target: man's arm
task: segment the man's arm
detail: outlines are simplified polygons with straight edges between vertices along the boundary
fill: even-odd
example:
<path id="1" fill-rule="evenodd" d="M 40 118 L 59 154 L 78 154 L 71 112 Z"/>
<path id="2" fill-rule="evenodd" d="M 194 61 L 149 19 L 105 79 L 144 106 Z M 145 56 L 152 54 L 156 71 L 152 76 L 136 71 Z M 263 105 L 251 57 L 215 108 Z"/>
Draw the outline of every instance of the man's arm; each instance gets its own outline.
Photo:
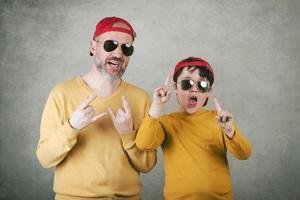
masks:
<path id="1" fill-rule="evenodd" d="M 155 166 L 156 162 L 156 150 L 144 151 L 138 148 L 137 147 L 135 142 L 136 134 L 135 128 L 133 122 L 131 111 L 129 104 L 124 96 L 122 98 L 122 103 L 123 109 L 118 109 L 115 115 L 112 111 L 111 108 L 107 108 L 110 115 L 114 125 L 121 138 L 123 147 L 127 154 L 128 158 L 132 165 L 137 171 L 145 173 L 151 170 Z M 147 108 L 144 109 L 148 110 Z"/>
<path id="2" fill-rule="evenodd" d="M 68 120 L 64 120 L 62 103 L 59 99 L 59 96 L 52 90 L 49 96 L 43 112 L 42 117 L 40 131 L 40 137 L 36 151 L 37 157 L 39 161 L 43 167 L 48 168 L 53 167 L 57 165 L 64 159 L 67 154 L 73 147 L 76 143 L 77 139 L 77 134 L 78 130 L 72 128 L 69 123 Z"/>
<path id="3" fill-rule="evenodd" d="M 40 138 L 37 149 L 36 153 L 39 160 L 43 167 L 48 168 L 53 167 L 59 164 L 65 157 L 69 151 L 73 148 L 76 143 L 78 134 L 81 129 L 85 127 L 106 115 L 106 113 L 101 113 L 95 116 L 95 112 L 93 108 L 90 104 L 96 97 L 96 95 L 90 96 L 83 100 L 83 101 L 72 114 L 70 118 L 67 115 L 65 109 L 67 103 L 65 97 L 59 92 L 54 89 L 51 93 L 48 99 L 42 116 Z"/>
<path id="4" fill-rule="evenodd" d="M 138 148 L 135 142 L 136 134 L 135 132 L 131 132 L 133 133 L 129 133 L 120 135 L 122 140 L 123 147 L 126 152 L 131 163 L 137 171 L 145 173 L 148 172 L 155 166 L 156 162 L 156 151 L 155 149 L 151 150 L 142 150 Z"/>

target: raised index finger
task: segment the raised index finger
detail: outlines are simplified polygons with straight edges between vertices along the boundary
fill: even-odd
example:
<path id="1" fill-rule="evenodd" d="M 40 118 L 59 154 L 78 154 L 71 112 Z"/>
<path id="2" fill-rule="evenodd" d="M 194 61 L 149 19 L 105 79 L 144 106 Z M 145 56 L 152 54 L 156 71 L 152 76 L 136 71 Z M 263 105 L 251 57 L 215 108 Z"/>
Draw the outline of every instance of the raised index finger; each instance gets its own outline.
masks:
<path id="1" fill-rule="evenodd" d="M 122 104 L 124 108 L 125 112 L 126 113 L 130 115 L 131 115 L 131 110 L 128 102 L 125 97 L 126 96 L 122 96 Z"/>
<path id="2" fill-rule="evenodd" d="M 87 107 L 87 106 L 98 96 L 94 94 L 92 95 L 87 97 L 79 106 L 79 108 L 83 109 Z"/>
<path id="3" fill-rule="evenodd" d="M 219 114 L 222 110 L 222 109 L 217 99 L 218 98 L 214 98 L 214 104 L 217 111 Z"/>
<path id="4" fill-rule="evenodd" d="M 170 79 L 171 75 L 170 73 L 166 78 L 164 84 L 164 85 L 166 88 L 169 84 Z"/>

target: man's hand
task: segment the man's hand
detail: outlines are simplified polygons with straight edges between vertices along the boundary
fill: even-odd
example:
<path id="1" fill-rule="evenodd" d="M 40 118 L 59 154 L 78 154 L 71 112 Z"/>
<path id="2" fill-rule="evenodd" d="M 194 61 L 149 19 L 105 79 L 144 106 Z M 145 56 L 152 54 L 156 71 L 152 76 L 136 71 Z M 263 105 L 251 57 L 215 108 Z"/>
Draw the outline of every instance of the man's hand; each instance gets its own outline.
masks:
<path id="1" fill-rule="evenodd" d="M 164 85 L 159 87 L 154 90 L 153 97 L 153 101 L 149 111 L 149 115 L 154 118 L 159 118 L 161 111 L 166 102 L 170 99 L 171 92 L 168 88 L 170 77 L 172 75 L 168 75 L 166 79 L 165 80 Z"/>
<path id="2" fill-rule="evenodd" d="M 69 120 L 70 125 L 75 129 L 79 130 L 87 126 L 92 123 L 101 118 L 107 114 L 106 112 L 100 113 L 99 115 L 95 116 L 95 111 L 91 105 L 89 104 L 98 96 L 94 95 L 92 96 L 88 96 L 77 108 L 71 116 Z"/>
<path id="3" fill-rule="evenodd" d="M 115 115 L 110 107 L 108 107 L 108 111 L 110 115 L 114 125 L 119 134 L 123 134 L 131 132 L 134 130 L 133 125 L 133 121 L 129 104 L 124 96 L 122 96 L 122 105 L 124 109 L 118 108 Z"/>
<path id="4" fill-rule="evenodd" d="M 214 97 L 214 102 L 216 110 L 217 110 L 217 114 L 216 118 L 221 128 L 231 140 L 234 136 L 235 131 L 233 125 L 233 119 L 232 114 L 227 111 L 223 110 L 222 109 L 217 99 L 215 98 Z"/>

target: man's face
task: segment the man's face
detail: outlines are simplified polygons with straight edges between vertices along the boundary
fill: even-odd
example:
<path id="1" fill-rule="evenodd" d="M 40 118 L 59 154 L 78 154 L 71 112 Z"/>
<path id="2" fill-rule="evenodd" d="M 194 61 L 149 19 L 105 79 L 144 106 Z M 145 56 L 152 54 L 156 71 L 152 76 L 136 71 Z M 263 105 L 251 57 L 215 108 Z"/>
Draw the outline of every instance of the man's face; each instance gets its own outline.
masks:
<path id="1" fill-rule="evenodd" d="M 92 46 L 94 57 L 94 63 L 100 73 L 105 79 L 113 81 L 114 80 L 118 80 L 122 76 L 126 69 L 129 62 L 130 57 L 129 56 L 125 56 L 123 52 L 122 51 L 121 46 L 122 44 L 126 44 L 131 45 L 133 41 L 132 36 L 126 33 L 120 32 L 107 32 L 102 34 L 95 39 L 95 41 L 92 41 Z M 103 48 L 104 43 L 108 40 L 112 40 L 118 43 L 118 47 L 112 51 L 108 52 Z"/>
<path id="2" fill-rule="evenodd" d="M 180 110 L 191 114 L 196 112 L 200 109 L 201 109 L 204 104 L 206 100 L 210 95 L 211 93 L 211 89 L 207 92 L 201 92 L 197 89 L 196 82 L 201 81 L 206 81 L 209 85 L 209 82 L 205 79 L 204 78 L 199 76 L 199 69 L 195 69 L 191 71 L 189 71 L 187 67 L 183 69 L 182 73 L 178 76 L 176 85 L 174 88 L 177 96 L 177 100 L 180 106 Z M 191 88 L 187 90 L 183 90 L 180 85 L 182 80 L 192 80 L 193 83 L 195 83 Z"/>

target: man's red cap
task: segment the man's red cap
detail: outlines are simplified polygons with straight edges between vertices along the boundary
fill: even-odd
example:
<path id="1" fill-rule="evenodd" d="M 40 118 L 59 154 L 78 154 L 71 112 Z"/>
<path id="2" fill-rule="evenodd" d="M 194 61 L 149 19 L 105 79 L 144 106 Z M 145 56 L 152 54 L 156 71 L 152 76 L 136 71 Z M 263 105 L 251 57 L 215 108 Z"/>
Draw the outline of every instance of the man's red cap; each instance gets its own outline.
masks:
<path id="1" fill-rule="evenodd" d="M 175 83 L 175 76 L 176 72 L 185 67 L 192 66 L 199 67 L 203 67 L 210 71 L 212 73 L 212 77 L 214 81 L 214 73 L 212 68 L 208 62 L 203 59 L 199 57 L 189 57 L 184 59 L 180 61 L 179 61 L 175 67 L 173 74 L 173 80 Z"/>
<path id="2" fill-rule="evenodd" d="M 125 20 L 121 18 L 117 17 L 113 16 L 115 17 L 108 17 L 104 18 L 100 21 L 97 23 L 93 37 L 93 40 L 100 35 L 106 32 L 110 32 L 112 31 L 119 32 L 123 32 L 131 35 L 133 39 L 133 41 L 136 36 L 136 34 L 134 30 L 130 24 Z M 118 23 L 126 25 L 128 27 L 123 27 L 119 25 L 116 25 L 116 23 Z M 93 55 L 90 51 L 90 55 L 92 56 Z"/>

